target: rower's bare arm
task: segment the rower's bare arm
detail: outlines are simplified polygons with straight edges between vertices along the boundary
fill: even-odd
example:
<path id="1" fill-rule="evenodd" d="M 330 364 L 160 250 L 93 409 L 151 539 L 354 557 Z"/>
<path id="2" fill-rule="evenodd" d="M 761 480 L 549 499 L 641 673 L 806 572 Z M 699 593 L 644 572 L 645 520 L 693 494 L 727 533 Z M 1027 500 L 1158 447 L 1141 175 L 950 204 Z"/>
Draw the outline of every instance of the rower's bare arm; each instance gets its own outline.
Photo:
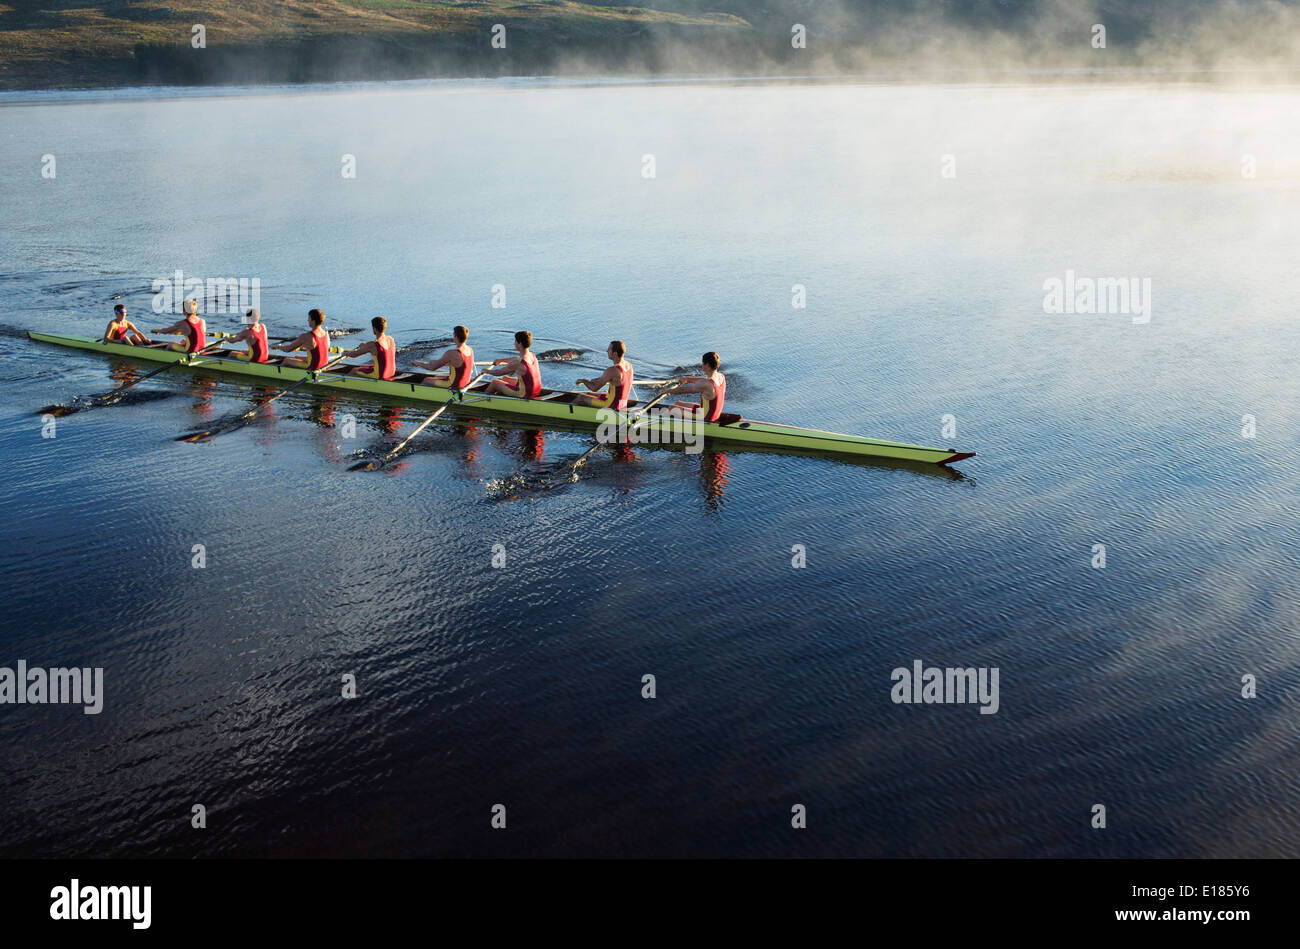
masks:
<path id="1" fill-rule="evenodd" d="M 519 361 L 518 357 L 510 357 L 494 360 L 493 367 L 489 367 L 486 371 L 495 376 L 499 376 L 511 374 L 517 370 L 519 365 Z"/>
<path id="2" fill-rule="evenodd" d="M 152 332 L 167 335 L 179 334 L 183 332 L 182 327 L 187 321 L 181 320 L 165 328 L 154 329 Z"/>
<path id="3" fill-rule="evenodd" d="M 309 344 L 311 333 L 303 333 L 298 337 L 275 348 L 279 351 L 286 352 L 292 352 L 299 349 L 305 349 Z"/>
<path id="4" fill-rule="evenodd" d="M 351 350 L 344 353 L 343 358 L 353 358 L 358 356 L 372 354 L 375 348 L 375 343 L 371 341 L 362 344 Z"/>
<path id="5" fill-rule="evenodd" d="M 620 371 L 617 367 L 611 366 L 600 376 L 595 379 L 590 380 L 586 379 L 578 379 L 577 383 L 585 385 L 590 391 L 596 391 L 604 387 L 609 384 L 614 383 Z"/>
<path id="6" fill-rule="evenodd" d="M 421 362 L 413 362 L 414 366 L 433 372 L 445 366 L 450 366 L 450 361 L 453 351 L 446 352 L 436 360 Z"/>

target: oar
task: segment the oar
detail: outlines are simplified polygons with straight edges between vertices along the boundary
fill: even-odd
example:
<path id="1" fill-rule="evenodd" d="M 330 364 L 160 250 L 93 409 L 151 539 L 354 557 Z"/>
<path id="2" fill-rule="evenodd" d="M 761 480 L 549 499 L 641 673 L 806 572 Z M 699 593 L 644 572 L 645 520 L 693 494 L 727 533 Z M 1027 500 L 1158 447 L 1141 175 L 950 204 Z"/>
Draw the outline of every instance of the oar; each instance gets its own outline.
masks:
<path id="1" fill-rule="evenodd" d="M 169 369 L 190 365 L 193 358 L 204 354 L 215 347 L 219 346 L 221 342 L 215 342 L 190 355 L 187 361 L 179 360 L 168 362 L 156 369 L 150 371 L 136 379 L 91 400 L 87 408 L 100 407 L 112 404 L 127 390 Z M 59 418 L 81 410 L 70 406 L 54 405 L 47 407 L 38 414 L 49 414 Z"/>
<path id="2" fill-rule="evenodd" d="M 393 458 L 414 438 L 453 404 L 454 399 L 449 398 L 446 403 L 427 418 L 396 447 L 381 459 L 377 461 L 360 462 L 350 467 L 351 471 L 364 470 L 371 471 L 381 469 Z M 464 389 L 454 390 L 458 399 L 463 401 L 465 391 L 486 377 L 487 373 L 483 373 L 468 384 Z"/>
<path id="3" fill-rule="evenodd" d="M 654 405 L 673 392 L 676 387 L 669 387 L 627 417 L 626 423 L 629 423 L 643 415 Z M 574 462 L 570 471 L 571 478 L 577 470 L 593 452 L 600 448 L 602 444 L 598 439 L 597 443 L 585 452 Z"/>
<path id="4" fill-rule="evenodd" d="M 229 423 L 216 429 L 195 433 L 175 437 L 177 441 L 196 442 L 209 439 L 218 435 L 237 429 L 259 412 L 263 408 L 303 384 L 313 380 L 321 373 L 337 365 L 344 357 L 340 357 L 329 362 L 318 370 L 311 371 L 297 382 L 291 384 L 272 396 L 259 403 Z"/>

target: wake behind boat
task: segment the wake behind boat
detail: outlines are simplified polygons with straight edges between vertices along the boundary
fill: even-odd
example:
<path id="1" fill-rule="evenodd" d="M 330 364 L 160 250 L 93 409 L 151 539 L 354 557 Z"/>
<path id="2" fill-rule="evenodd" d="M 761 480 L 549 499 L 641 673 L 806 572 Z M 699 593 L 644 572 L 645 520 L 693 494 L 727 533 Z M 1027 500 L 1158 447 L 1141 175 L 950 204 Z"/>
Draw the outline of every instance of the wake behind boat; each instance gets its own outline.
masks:
<path id="1" fill-rule="evenodd" d="M 275 361 L 257 362 L 239 358 L 233 349 L 208 349 L 193 368 L 310 387 L 436 406 L 456 401 L 477 416 L 531 420 L 543 426 L 556 421 L 566 428 L 598 429 L 606 421 L 608 409 L 597 407 L 574 393 L 542 388 L 533 399 L 503 393 L 500 386 L 480 383 L 463 390 L 436 386 L 432 372 L 398 371 L 390 380 L 354 374 L 350 366 L 322 370 L 287 366 Z M 721 413 L 715 422 L 651 412 L 638 419 L 640 430 L 653 442 L 681 442 L 687 434 L 686 428 L 697 426 L 704 438 L 734 446 L 785 450 L 803 454 L 856 456 L 945 465 L 972 457 L 976 453 L 951 450 L 746 419 L 734 413 Z M 29 332 L 31 340 L 109 355 L 188 367 L 193 359 L 191 354 L 170 349 L 106 341 L 68 334 Z M 629 398 L 625 406 L 630 414 L 645 404 Z"/>

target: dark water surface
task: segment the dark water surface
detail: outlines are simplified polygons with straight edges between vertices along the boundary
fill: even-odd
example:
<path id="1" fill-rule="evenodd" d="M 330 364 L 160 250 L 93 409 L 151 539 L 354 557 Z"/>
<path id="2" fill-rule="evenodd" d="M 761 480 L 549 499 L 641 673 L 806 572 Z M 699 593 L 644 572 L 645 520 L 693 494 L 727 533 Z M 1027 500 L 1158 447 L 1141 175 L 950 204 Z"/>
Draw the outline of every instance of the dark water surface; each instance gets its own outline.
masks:
<path id="1" fill-rule="evenodd" d="M 1300 235 L 1294 93 L 1143 88 L 658 87 L 532 88 L 510 83 L 278 96 L 0 105 L 0 504 L 0 569 L 6 602 L 0 665 L 104 667 L 105 708 L 0 705 L 0 852 L 6 855 L 1021 856 L 1300 856 L 1300 504 L 1294 253 Z M 650 376 L 718 349 L 733 380 L 731 407 L 753 417 L 978 451 L 958 476 L 757 452 L 597 451 L 578 482 L 550 492 L 499 488 L 521 471 L 558 473 L 592 443 L 583 434 L 435 424 L 398 468 L 376 475 L 346 470 L 395 417 L 383 404 L 293 392 L 254 424 L 204 445 L 172 437 L 246 409 L 259 390 L 241 381 L 167 372 L 119 405 L 69 416 L 43 439 L 39 407 L 109 390 L 130 366 L 26 341 L 26 329 L 98 334 L 118 297 L 149 327 L 150 282 L 179 268 L 198 276 L 257 276 L 272 328 L 294 330 L 315 304 L 339 327 L 387 314 L 401 343 L 434 339 L 464 321 L 482 358 L 505 354 L 513 328 L 532 328 L 542 350 L 577 344 L 594 352 L 545 372 L 553 385 L 594 373 L 612 336 Z M 914 662 L 1000 669 L 1000 709 L 892 703 L 890 671 Z M 1066 273 L 1153 279 L 1153 316 L 1044 314 L 1043 280 Z M 808 829 L 790 829 L 792 805 L 807 805 Z M 357 156 L 357 179 L 339 177 L 341 155 Z M 808 309 L 791 309 L 792 285 L 808 287 Z M 207 807 L 208 829 L 190 829 L 192 805 Z M 41 155 L 57 156 L 57 179 L 40 177 Z M 1258 698 L 1241 698 L 1242 675 L 1258 677 Z M 489 827 L 497 803 L 507 806 L 508 830 Z M 938 174 L 943 154 L 956 155 L 957 178 Z M 1106 830 L 1089 827 L 1096 803 L 1107 806 Z M 1257 177 L 1239 174 L 1245 152 L 1258 156 Z M 358 698 L 340 698 L 344 675 L 356 676 Z M 1106 544 L 1106 569 L 1092 569 L 1093 544 Z M 507 287 L 507 308 L 491 308 L 493 285 Z M 657 177 L 642 178 L 642 155 L 656 155 Z"/>

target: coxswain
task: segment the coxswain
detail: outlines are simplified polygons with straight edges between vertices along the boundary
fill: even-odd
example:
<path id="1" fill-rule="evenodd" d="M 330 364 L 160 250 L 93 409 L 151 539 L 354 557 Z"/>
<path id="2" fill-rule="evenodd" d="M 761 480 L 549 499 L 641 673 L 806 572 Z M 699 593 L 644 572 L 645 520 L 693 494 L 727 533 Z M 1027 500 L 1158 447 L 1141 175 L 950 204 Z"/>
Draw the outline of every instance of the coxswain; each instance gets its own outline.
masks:
<path id="1" fill-rule="evenodd" d="M 540 370 L 536 357 L 529 351 L 534 337 L 529 331 L 520 331 L 515 334 L 514 347 L 519 355 L 495 359 L 487 371 L 491 375 L 500 377 L 493 380 L 485 390 L 488 395 L 499 394 L 531 399 L 538 398 L 542 391 Z M 516 373 L 512 377 L 506 373 Z"/>
<path id="2" fill-rule="evenodd" d="M 358 365 L 349 367 L 348 371 L 352 374 L 382 380 L 392 380 L 396 374 L 396 347 L 394 339 L 386 333 L 386 317 L 373 317 L 370 323 L 376 338 L 342 354 L 344 358 L 351 358 L 369 354 L 373 360 L 371 365 Z"/>
<path id="3" fill-rule="evenodd" d="M 621 340 L 613 340 L 607 349 L 607 356 L 612 364 L 602 375 L 594 379 L 576 379 L 577 385 L 583 385 L 593 392 L 605 388 L 604 392 L 598 395 L 581 394 L 575 397 L 574 403 L 599 408 L 608 408 L 620 411 L 626 410 L 633 386 L 633 367 L 625 358 L 626 346 Z"/>
<path id="4" fill-rule="evenodd" d="M 702 359 L 703 376 L 685 377 L 678 385 L 674 386 L 674 391 L 684 393 L 696 393 L 700 395 L 700 403 L 680 402 L 674 403 L 673 408 L 680 410 L 685 418 L 694 418 L 708 422 L 716 422 L 721 414 L 725 399 L 726 387 L 726 377 L 719 371 L 720 361 L 717 353 L 711 351 L 703 354 Z"/>
<path id="5" fill-rule="evenodd" d="M 172 335 L 182 335 L 183 341 L 168 344 L 167 349 L 192 354 L 204 349 L 206 344 L 206 324 L 202 317 L 197 314 L 197 302 L 193 299 L 184 300 L 183 309 L 184 318 L 168 327 L 153 330 L 155 334 Z"/>
<path id="6" fill-rule="evenodd" d="M 260 363 L 267 363 L 269 354 L 269 348 L 266 327 L 261 321 L 260 311 L 254 308 L 247 311 L 246 318 L 250 321 L 248 326 L 230 338 L 232 346 L 244 341 L 247 345 L 247 349 L 241 352 L 231 352 L 232 357 L 245 361 Z"/>
<path id="7" fill-rule="evenodd" d="M 308 312 L 309 330 L 275 349 L 282 352 L 307 351 L 307 356 L 291 356 L 284 358 L 282 365 L 287 368 L 301 368 L 318 371 L 328 363 L 330 343 L 329 336 L 323 326 L 325 316 L 321 310 L 314 308 Z"/>
<path id="8" fill-rule="evenodd" d="M 467 343 L 468 331 L 465 326 L 457 325 L 452 329 L 456 345 L 445 352 L 436 360 L 414 362 L 413 366 L 434 372 L 436 374 L 426 378 L 424 384 L 443 388 L 464 389 L 473 379 L 474 353 Z M 436 371 L 445 367 L 448 371 L 445 375 Z"/>
<path id="9" fill-rule="evenodd" d="M 127 345 L 148 345 L 151 341 L 127 319 L 125 305 L 117 304 L 114 308 L 114 314 L 103 336 L 103 342 L 117 343 Z"/>

